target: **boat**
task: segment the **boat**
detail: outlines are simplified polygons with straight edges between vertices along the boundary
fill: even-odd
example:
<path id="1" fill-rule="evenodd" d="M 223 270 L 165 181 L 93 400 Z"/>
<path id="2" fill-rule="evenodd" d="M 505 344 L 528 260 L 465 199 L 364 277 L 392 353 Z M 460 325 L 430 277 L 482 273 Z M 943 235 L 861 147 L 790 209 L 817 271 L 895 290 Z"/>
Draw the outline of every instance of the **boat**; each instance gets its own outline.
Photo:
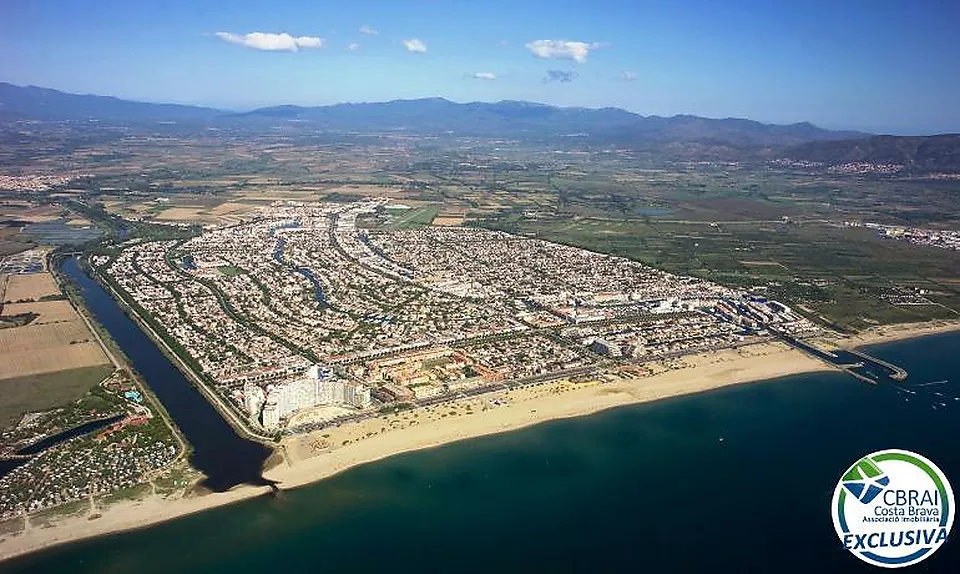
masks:
<path id="1" fill-rule="evenodd" d="M 942 380 L 938 381 L 930 382 L 919 384 L 916 386 L 919 387 L 937 385 L 944 384 L 948 382 L 948 380 Z"/>

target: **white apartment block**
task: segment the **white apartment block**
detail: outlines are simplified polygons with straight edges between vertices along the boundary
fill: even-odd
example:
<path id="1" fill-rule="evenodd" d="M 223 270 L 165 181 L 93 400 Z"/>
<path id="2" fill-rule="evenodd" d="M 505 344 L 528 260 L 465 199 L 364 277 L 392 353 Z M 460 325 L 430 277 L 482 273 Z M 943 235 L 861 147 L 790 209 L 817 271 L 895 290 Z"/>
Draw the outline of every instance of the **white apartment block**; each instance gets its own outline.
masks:
<path id="1" fill-rule="evenodd" d="M 265 392 L 254 383 L 247 383 L 244 387 L 244 405 L 249 416 L 255 420 L 259 418 L 262 410 L 262 423 L 264 428 L 269 429 L 279 428 L 281 420 L 297 411 L 315 406 L 330 405 L 346 405 L 358 408 L 367 408 L 371 403 L 371 395 L 369 387 L 360 383 L 340 380 L 326 367 L 316 364 L 311 366 L 301 378 L 268 385 Z"/>

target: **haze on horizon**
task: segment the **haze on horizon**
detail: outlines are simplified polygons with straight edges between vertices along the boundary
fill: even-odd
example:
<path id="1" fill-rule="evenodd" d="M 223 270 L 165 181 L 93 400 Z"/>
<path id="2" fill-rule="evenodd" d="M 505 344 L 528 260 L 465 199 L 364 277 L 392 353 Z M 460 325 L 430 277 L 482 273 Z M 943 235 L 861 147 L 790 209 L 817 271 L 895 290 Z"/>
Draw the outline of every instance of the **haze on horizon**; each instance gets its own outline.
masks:
<path id="1" fill-rule="evenodd" d="M 319 105 L 343 102 L 443 97 L 455 101 L 528 100 L 563 106 L 619 107 L 644 115 L 693 114 L 710 117 L 743 117 L 771 123 L 812 122 L 825 128 L 918 134 L 960 132 L 960 78 L 955 69 L 960 55 L 960 37 L 955 33 L 960 4 L 944 1 L 921 2 L 856 0 L 840 3 L 818 0 L 800 3 L 604 0 L 589 3 L 562 0 L 427 2 L 289 0 L 268 5 L 242 0 L 225 5 L 205 0 L 135 3 L 110 0 L 95 2 L 40 0 L 4 6 L 0 20 L 0 81 L 146 101 L 188 103 L 238 110 L 277 104 Z"/>

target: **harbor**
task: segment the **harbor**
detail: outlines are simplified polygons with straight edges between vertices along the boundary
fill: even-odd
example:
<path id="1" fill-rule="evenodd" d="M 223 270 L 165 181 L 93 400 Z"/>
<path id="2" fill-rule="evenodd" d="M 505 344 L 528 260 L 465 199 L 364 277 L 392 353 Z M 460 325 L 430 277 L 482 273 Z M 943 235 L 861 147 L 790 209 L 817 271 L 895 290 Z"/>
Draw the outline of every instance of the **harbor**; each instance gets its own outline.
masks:
<path id="1" fill-rule="evenodd" d="M 842 349 L 824 350 L 782 332 L 771 330 L 778 339 L 803 352 L 847 373 L 860 381 L 872 384 L 877 384 L 883 382 L 901 382 L 907 379 L 908 373 L 905 369 L 887 361 L 878 358 L 859 350 L 851 349 Z"/>

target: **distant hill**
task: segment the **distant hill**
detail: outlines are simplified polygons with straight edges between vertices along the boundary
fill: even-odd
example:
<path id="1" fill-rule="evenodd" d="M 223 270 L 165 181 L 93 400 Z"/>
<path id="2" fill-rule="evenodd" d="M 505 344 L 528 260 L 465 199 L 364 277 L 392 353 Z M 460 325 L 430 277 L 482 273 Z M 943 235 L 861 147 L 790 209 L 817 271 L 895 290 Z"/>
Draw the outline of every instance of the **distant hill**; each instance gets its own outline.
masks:
<path id="1" fill-rule="evenodd" d="M 504 101 L 494 103 L 476 102 L 461 104 L 441 98 L 429 98 L 413 100 L 397 100 L 379 103 L 347 103 L 316 107 L 280 106 L 257 109 L 237 116 L 250 119 L 291 120 L 314 123 L 326 129 L 343 131 L 433 133 L 453 132 L 459 134 L 512 137 L 526 135 L 568 135 L 632 125 L 640 119 L 638 115 L 616 108 L 593 109 L 579 108 L 562 108 L 530 102 Z"/>
<path id="2" fill-rule="evenodd" d="M 737 146 L 778 146 L 818 140 L 863 137 L 864 133 L 830 131 L 805 123 L 786 125 L 765 124 L 747 119 L 713 119 L 687 115 L 669 117 L 643 116 L 617 108 L 563 108 L 536 103 L 515 101 L 456 103 L 440 98 L 400 100 L 381 103 L 340 104 L 315 107 L 280 106 L 257 109 L 237 116 L 270 121 L 291 120 L 316 123 L 327 129 L 351 131 L 401 131 L 415 133 L 453 132 L 458 134 L 497 137 L 545 137 L 574 136 L 585 137 L 596 143 L 617 143 L 627 145 L 645 142 L 689 142 L 722 143 Z"/>
<path id="3" fill-rule="evenodd" d="M 566 108 L 520 101 L 456 103 L 440 98 L 392 101 L 380 103 L 349 103 L 312 107 L 286 105 L 262 108 L 240 114 L 193 106 L 134 102 L 105 96 L 77 95 L 50 89 L 0 83 L 0 119 L 69 120 L 211 122 L 257 130 L 270 125 L 305 126 L 314 131 L 379 133 L 392 132 L 415 134 L 451 134 L 468 136 L 540 140 L 575 137 L 587 143 L 599 145 L 657 145 L 665 143 L 694 143 L 709 146 L 757 147 L 782 146 L 822 140 L 864 137 L 862 133 L 829 131 L 808 123 L 774 125 L 743 119 L 713 119 L 687 115 L 669 117 L 643 116 L 617 108 Z"/>
<path id="4" fill-rule="evenodd" d="M 908 172 L 927 172 L 960 173 L 960 134 L 945 134 L 930 136 L 890 136 L 886 135 L 842 141 L 828 141 L 810 142 L 786 149 L 784 154 L 788 159 L 816 162 L 829 166 L 834 166 L 849 163 L 890 164 L 900 165 Z"/>
<path id="5" fill-rule="evenodd" d="M 7 83 L 0 82 L 0 119 L 63 120 L 122 120 L 193 121 L 207 119 L 223 115 L 221 111 L 208 108 L 174 104 L 147 103 L 124 100 L 108 96 L 70 94 L 56 90 L 32 86 L 22 87 Z"/>

